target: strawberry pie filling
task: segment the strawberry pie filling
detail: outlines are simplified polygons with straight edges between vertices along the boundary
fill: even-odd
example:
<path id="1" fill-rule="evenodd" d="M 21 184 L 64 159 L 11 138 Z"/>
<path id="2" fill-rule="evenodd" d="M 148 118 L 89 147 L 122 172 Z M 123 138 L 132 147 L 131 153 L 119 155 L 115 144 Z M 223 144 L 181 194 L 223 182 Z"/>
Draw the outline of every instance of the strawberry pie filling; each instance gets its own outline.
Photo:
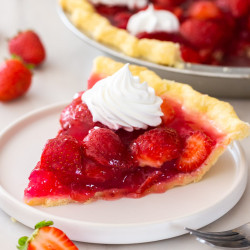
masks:
<path id="1" fill-rule="evenodd" d="M 210 1 L 206 0 L 167 1 L 157 0 L 150 0 L 149 3 L 153 5 L 155 10 L 165 10 L 174 14 L 179 20 L 180 26 L 178 31 L 170 32 L 163 31 L 141 32 L 135 35 L 140 39 L 144 38 L 161 40 L 162 41 L 171 41 L 180 44 L 181 54 L 184 61 L 194 63 L 214 65 L 233 66 L 244 66 L 246 67 L 250 65 L 250 6 L 249 1 L 243 0 L 214 0 Z M 95 4 L 96 11 L 101 15 L 105 17 L 115 26 L 122 29 L 128 29 L 128 23 L 130 18 L 141 11 L 145 11 L 145 7 L 141 9 L 137 8 L 129 8 L 126 6 L 113 6 L 101 4 Z"/>
<path id="2" fill-rule="evenodd" d="M 62 112 L 60 118 L 61 129 L 55 138 L 48 140 L 37 166 L 32 172 L 29 178 L 30 182 L 25 191 L 25 199 L 28 204 L 31 198 L 66 198 L 79 202 L 84 202 L 101 195 L 103 199 L 111 200 L 123 197 L 139 198 L 148 193 L 156 193 L 165 192 L 167 183 L 176 178 L 180 178 L 183 173 L 193 173 L 199 170 L 200 166 L 205 163 L 213 149 L 220 144 L 223 137 L 214 127 L 207 122 L 203 122 L 203 117 L 196 114 L 191 114 L 186 111 L 175 101 L 163 95 L 161 107 L 163 113 L 161 125 L 135 130 L 130 132 L 123 129 L 113 130 L 99 122 L 94 122 L 92 115 L 87 106 L 81 99 L 82 91 L 75 98 Z M 93 74 L 89 81 L 89 86 L 93 86 L 101 77 Z"/>

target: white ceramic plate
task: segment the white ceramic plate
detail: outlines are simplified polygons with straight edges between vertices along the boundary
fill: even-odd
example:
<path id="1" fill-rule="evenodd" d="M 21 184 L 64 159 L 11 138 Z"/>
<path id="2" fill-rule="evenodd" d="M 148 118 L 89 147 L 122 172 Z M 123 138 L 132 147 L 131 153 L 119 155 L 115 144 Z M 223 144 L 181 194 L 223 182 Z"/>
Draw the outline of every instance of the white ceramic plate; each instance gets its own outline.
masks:
<path id="1" fill-rule="evenodd" d="M 140 199 L 130 199 L 126 198 L 114 201 L 98 201 L 87 205 L 77 204 L 47 208 L 43 207 L 30 207 L 22 202 L 23 191 L 28 183 L 28 176 L 38 161 L 46 140 L 55 136 L 59 128 L 59 115 L 66 103 L 50 106 L 33 112 L 21 118 L 1 133 L 0 138 L 0 207 L 8 214 L 29 227 L 33 227 L 37 222 L 45 219 L 54 221 L 56 226 L 65 231 L 72 240 L 95 243 L 120 244 L 147 242 L 170 238 L 186 233 L 183 227 L 200 228 L 216 220 L 232 208 L 238 201 L 242 195 L 246 186 L 247 174 L 247 168 L 245 159 L 239 144 L 235 143 L 225 152 L 216 164 L 201 182 L 170 190 L 163 194 L 152 194 Z"/>
<path id="2" fill-rule="evenodd" d="M 157 64 L 141 59 L 127 56 L 111 47 L 94 40 L 72 24 L 69 16 L 64 12 L 60 6 L 57 6 L 58 12 L 61 19 L 67 28 L 84 42 L 117 59 L 123 62 L 128 62 L 139 65 L 142 65 L 151 69 L 163 78 L 189 84 L 198 91 L 210 95 L 220 97 L 231 97 L 250 98 L 250 67 L 234 67 L 212 66 L 188 63 L 184 64 L 184 68 L 180 69 Z"/>

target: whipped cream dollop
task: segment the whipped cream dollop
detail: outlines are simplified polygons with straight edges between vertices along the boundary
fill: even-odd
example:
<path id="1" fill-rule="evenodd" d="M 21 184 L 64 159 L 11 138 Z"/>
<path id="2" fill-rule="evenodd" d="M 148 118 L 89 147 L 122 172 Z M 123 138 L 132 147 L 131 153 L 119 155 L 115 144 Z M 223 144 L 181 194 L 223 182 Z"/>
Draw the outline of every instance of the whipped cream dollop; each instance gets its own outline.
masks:
<path id="1" fill-rule="evenodd" d="M 150 4 L 146 10 L 139 11 L 139 12 L 131 16 L 128 22 L 127 26 L 127 30 L 133 35 L 137 35 L 137 34 L 142 32 L 146 32 L 150 33 L 158 31 L 171 32 L 176 32 L 179 30 L 180 24 L 178 19 L 172 12 L 165 10 L 155 10 L 153 6 L 153 5 Z"/>
<path id="2" fill-rule="evenodd" d="M 88 107 L 93 117 L 94 122 L 98 121 L 112 129 L 117 130 L 121 128 L 127 131 L 131 131 L 139 129 L 145 129 L 149 126 L 158 126 L 161 122 L 161 116 L 163 115 L 161 108 L 162 99 L 155 95 L 155 90 L 146 83 L 147 82 L 140 83 L 139 77 L 133 76 L 129 69 L 129 64 L 127 64 L 114 74 L 97 82 L 91 89 L 83 93 L 82 100 Z"/>
<path id="3" fill-rule="evenodd" d="M 148 0 L 89 0 L 94 4 L 103 4 L 109 6 L 126 6 L 130 9 L 138 8 L 142 8 L 148 5 Z"/>

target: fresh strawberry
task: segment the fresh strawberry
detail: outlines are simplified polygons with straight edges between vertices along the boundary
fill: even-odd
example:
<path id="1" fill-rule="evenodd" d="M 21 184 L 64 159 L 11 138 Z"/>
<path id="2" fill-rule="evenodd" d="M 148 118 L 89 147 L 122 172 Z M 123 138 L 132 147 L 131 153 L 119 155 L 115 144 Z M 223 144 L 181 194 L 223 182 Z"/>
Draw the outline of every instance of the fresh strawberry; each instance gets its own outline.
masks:
<path id="1" fill-rule="evenodd" d="M 82 172 L 82 164 L 83 158 L 82 147 L 80 143 L 74 138 L 70 136 L 65 135 L 61 135 L 57 137 L 49 140 L 46 144 L 41 156 L 41 168 L 55 172 L 60 175 L 68 176 L 75 175 L 81 176 Z"/>
<path id="2" fill-rule="evenodd" d="M 22 58 L 22 59 L 25 63 L 32 64 L 36 66 L 40 64 L 44 61 L 46 56 L 45 49 L 39 37 L 35 32 L 31 30 L 29 30 L 18 33 L 14 38 L 10 39 L 8 44 L 10 53 L 18 56 Z"/>
<path id="3" fill-rule="evenodd" d="M 124 157 L 126 157 L 126 152 L 125 147 L 121 141 L 118 135 L 111 130 L 107 128 L 101 128 L 97 127 L 90 130 L 88 135 L 84 139 L 84 143 L 83 141 L 86 156 L 96 161 L 100 164 L 105 166 L 116 167 L 125 167 L 124 162 Z"/>
<path id="4" fill-rule="evenodd" d="M 19 239 L 17 248 L 21 250 L 78 250 L 77 246 L 73 243 L 63 231 L 55 227 L 51 227 L 52 224 L 53 226 L 53 221 L 44 221 L 37 223 L 35 226 L 35 230 L 30 237 L 24 236 Z"/>
<path id="5" fill-rule="evenodd" d="M 138 162 L 140 166 L 149 166 L 153 167 L 160 168 L 163 163 L 174 159 L 178 157 L 180 153 L 181 147 L 180 139 L 178 133 L 174 129 L 168 128 L 156 128 L 148 131 L 138 137 L 132 144 L 130 148 L 133 156 Z"/>
<path id="6" fill-rule="evenodd" d="M 62 112 L 60 117 L 60 121 L 62 128 L 61 134 L 66 135 L 70 135 L 74 137 L 78 140 L 83 140 L 83 138 L 87 135 L 89 130 L 96 126 L 104 127 L 105 126 L 98 122 L 93 122 L 93 118 L 86 104 L 82 102 L 81 97 L 82 93 L 78 93 L 80 94 L 74 99 L 72 103 L 67 106 Z"/>
<path id="7" fill-rule="evenodd" d="M 189 8 L 189 12 L 188 10 L 189 16 L 190 16 L 197 19 L 209 19 L 220 18 L 221 16 L 221 12 L 220 10 L 215 3 L 210 1 L 204 0 L 205 1 L 200 1 L 194 2 Z"/>
<path id="8" fill-rule="evenodd" d="M 200 48 L 214 48 L 220 45 L 221 45 L 224 40 L 225 32 L 226 31 L 221 28 L 223 27 L 220 23 L 209 20 L 208 20 L 189 19 L 182 23 L 182 24 L 180 28 L 180 31 L 183 37 L 194 46 Z"/>
<path id="9" fill-rule="evenodd" d="M 212 149 L 212 140 L 207 135 L 200 131 L 195 131 L 194 133 L 189 136 L 186 140 L 184 148 L 179 159 L 177 163 L 177 169 L 178 169 L 183 172 L 191 172 L 197 169 L 206 159 L 210 153 Z"/>
<path id="10" fill-rule="evenodd" d="M 32 73 L 31 72 L 20 60 L 16 59 L 9 59 L 4 62 L 0 67 L 0 101 L 10 101 L 19 97 L 25 94 L 28 90 L 31 84 L 32 77 Z"/>
<path id="11" fill-rule="evenodd" d="M 162 98 L 163 101 L 161 105 L 161 109 L 164 115 L 162 118 L 162 120 L 165 125 L 168 124 L 174 120 L 175 116 L 175 111 L 171 104 L 169 102 L 166 98 Z"/>

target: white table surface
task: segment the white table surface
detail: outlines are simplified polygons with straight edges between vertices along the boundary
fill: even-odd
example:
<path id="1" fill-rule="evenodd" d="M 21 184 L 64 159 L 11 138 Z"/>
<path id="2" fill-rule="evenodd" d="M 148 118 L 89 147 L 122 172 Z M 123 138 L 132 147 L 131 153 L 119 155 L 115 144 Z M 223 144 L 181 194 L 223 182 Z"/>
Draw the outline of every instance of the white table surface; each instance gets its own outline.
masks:
<path id="1" fill-rule="evenodd" d="M 13 36 L 18 30 L 33 29 L 40 35 L 46 48 L 47 54 L 46 62 L 39 68 L 35 69 L 31 89 L 25 97 L 9 103 L 0 103 L 0 131 L 21 116 L 28 112 L 37 108 L 58 102 L 71 100 L 74 93 L 86 88 L 86 81 L 90 73 L 92 65 L 92 61 L 97 55 L 101 55 L 101 52 L 85 44 L 68 30 L 61 21 L 56 11 L 56 1 L 48 0 L 0 0 L 0 57 L 1 61 L 9 57 L 7 46 L 7 39 Z M 177 250 L 181 249 L 204 250 L 212 248 L 198 242 L 192 237 L 188 235 L 184 235 L 175 238 L 152 243 L 132 245 L 101 245 L 75 242 L 80 250 L 89 249 L 132 249 L 136 250 L 145 249 L 166 249 Z M 207 230 L 224 230 L 244 223 L 250 220 L 250 185 L 248 184 L 246 190 L 238 204 L 224 216 L 204 228 Z M 1 249 L 7 250 L 16 249 L 17 239 L 21 236 L 30 234 L 32 230 L 17 222 L 13 223 L 8 215 L 0 209 L 0 235 Z M 250 123 L 250 99 L 245 100 L 235 99 L 233 100 L 228 100 L 233 106 L 241 119 Z M 248 163 L 250 163 L 250 138 L 243 140 L 242 145 L 246 153 Z M 250 183 L 250 177 L 248 177 L 248 183 Z"/>

